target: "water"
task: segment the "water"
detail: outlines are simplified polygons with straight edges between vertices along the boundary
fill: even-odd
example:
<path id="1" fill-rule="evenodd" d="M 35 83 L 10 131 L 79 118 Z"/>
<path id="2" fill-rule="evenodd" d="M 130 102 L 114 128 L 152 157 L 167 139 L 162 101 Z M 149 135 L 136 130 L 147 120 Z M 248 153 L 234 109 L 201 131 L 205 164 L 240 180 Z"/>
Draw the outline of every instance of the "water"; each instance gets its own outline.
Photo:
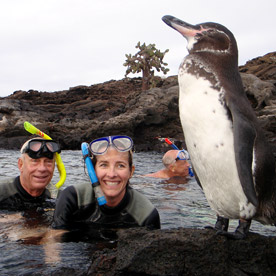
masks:
<path id="1" fill-rule="evenodd" d="M 99 242 L 101 243 L 82 241 L 61 241 L 57 239 L 53 239 L 50 234 L 49 222 L 43 218 L 38 218 L 32 219 L 19 213 L 13 213 L 0 211 L 0 275 L 48 275 L 59 269 L 77 269 L 82 268 L 83 272 L 87 270 L 89 266 L 89 260 L 93 251 L 100 247 L 106 246 L 110 247 L 115 246 L 110 242 Z M 135 173 L 130 182 L 132 187 L 139 190 L 149 198 L 159 211 L 162 229 L 168 229 L 181 227 L 192 228 L 202 228 L 208 225 L 214 225 L 216 219 L 216 215 L 210 208 L 201 190 L 192 177 L 186 184 L 169 184 L 163 183 L 158 179 L 143 177 L 142 175 L 156 171 L 163 167 L 161 160 L 164 154 L 153 152 L 146 153 L 134 153 L 134 164 L 136 167 Z M 84 164 L 81 151 L 63 151 L 61 155 L 67 171 L 67 177 L 65 185 L 76 184 L 88 181 L 88 177 L 84 172 Z M 11 177 L 18 175 L 17 160 L 19 156 L 18 151 L 4 150 L 0 150 L 0 178 Z M 264 226 L 257 222 L 252 222 L 251 231 L 264 235 L 271 236 L 275 236 L 275 227 L 269 226 Z M 237 221 L 231 221 L 229 230 L 232 231 L 237 227 Z M 56 169 L 53 180 L 54 185 L 59 179 L 59 175 Z M 56 189 L 52 185 L 51 190 L 56 194 Z"/>

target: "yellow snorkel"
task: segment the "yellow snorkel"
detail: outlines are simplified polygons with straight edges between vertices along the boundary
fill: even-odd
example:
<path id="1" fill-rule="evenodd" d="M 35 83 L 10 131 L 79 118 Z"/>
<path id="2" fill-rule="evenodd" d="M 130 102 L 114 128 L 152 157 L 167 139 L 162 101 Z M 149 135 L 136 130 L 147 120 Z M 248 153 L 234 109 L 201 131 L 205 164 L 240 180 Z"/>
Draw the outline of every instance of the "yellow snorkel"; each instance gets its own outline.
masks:
<path id="1" fill-rule="evenodd" d="M 58 170 L 60 175 L 60 179 L 55 185 L 58 190 L 64 183 L 66 178 L 66 172 L 65 167 L 62 161 L 61 157 L 59 153 L 56 153 L 56 162 Z M 52 138 L 46 134 L 41 131 L 37 128 L 28 122 L 26 121 L 25 120 L 24 125 L 25 130 L 32 134 L 34 134 L 38 135 L 43 138 L 48 140 L 52 140 Z"/>

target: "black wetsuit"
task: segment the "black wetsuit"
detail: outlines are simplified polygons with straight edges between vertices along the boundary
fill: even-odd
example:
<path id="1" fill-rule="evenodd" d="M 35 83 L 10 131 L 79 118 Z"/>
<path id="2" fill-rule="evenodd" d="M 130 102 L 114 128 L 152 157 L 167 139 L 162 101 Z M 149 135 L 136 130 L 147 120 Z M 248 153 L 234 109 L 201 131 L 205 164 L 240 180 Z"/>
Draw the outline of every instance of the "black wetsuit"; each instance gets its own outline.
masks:
<path id="1" fill-rule="evenodd" d="M 16 211 L 35 210 L 39 208 L 54 208 L 55 203 L 51 199 L 51 194 L 47 188 L 40 196 L 36 197 L 31 196 L 30 194 L 25 191 L 20 182 L 19 176 L 15 178 L 12 178 L 0 181 L 0 209 L 3 209 L 12 211 Z"/>
<path id="2" fill-rule="evenodd" d="M 150 229 L 160 229 L 160 219 L 158 211 L 144 195 L 128 186 L 127 187 L 125 195 L 121 202 L 115 207 L 109 207 L 105 205 L 99 206 L 95 197 L 91 183 L 85 183 L 77 185 L 70 186 L 63 190 L 57 200 L 56 207 L 54 215 L 53 228 L 68 229 L 76 229 L 81 225 L 88 224 L 100 227 L 125 228 L 141 226 L 145 226 Z"/>

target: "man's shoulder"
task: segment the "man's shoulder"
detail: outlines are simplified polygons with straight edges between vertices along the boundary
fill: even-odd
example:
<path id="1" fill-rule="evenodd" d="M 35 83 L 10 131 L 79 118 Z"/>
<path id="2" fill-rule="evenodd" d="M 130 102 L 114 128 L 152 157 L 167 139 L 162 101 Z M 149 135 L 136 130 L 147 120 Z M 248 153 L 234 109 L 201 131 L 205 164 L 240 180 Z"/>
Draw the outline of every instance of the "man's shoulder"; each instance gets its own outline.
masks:
<path id="1" fill-rule="evenodd" d="M 144 176 L 149 177 L 157 178 L 161 178 L 163 179 L 168 178 L 168 175 L 167 175 L 165 170 L 164 169 L 159 171 L 158 171 L 154 173 L 144 175 Z"/>
<path id="2" fill-rule="evenodd" d="M 0 181 L 0 185 L 8 185 L 14 182 L 14 181 L 16 177 L 11 177 L 7 178 L 1 178 Z"/>
<path id="3" fill-rule="evenodd" d="M 13 178 L 5 178 L 0 180 L 0 201 L 1 201 L 13 195 L 18 192 L 15 183 L 15 177 L 11 177 Z"/>

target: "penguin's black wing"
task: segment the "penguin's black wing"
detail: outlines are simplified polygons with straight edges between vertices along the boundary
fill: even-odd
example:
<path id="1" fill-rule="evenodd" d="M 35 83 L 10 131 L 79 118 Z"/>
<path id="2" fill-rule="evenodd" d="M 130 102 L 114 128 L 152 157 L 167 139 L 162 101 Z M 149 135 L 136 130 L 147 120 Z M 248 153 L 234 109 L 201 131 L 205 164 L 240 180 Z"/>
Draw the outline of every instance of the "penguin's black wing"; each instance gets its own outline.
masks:
<path id="1" fill-rule="evenodd" d="M 254 206 L 258 206 L 258 202 L 254 186 L 252 171 L 253 153 L 256 136 L 256 130 L 254 124 L 254 120 L 251 115 L 251 112 L 247 113 L 246 110 L 251 107 L 247 103 L 243 101 L 238 103 L 232 99 L 228 105 L 232 117 L 233 125 L 234 145 L 235 157 L 239 178 L 244 192 L 249 202 L 251 202 Z M 244 107 L 243 109 L 238 107 Z"/>
<path id="2" fill-rule="evenodd" d="M 196 172 L 194 168 L 193 167 L 193 172 L 198 185 L 199 185 L 201 189 L 203 189 L 199 179 Z"/>

